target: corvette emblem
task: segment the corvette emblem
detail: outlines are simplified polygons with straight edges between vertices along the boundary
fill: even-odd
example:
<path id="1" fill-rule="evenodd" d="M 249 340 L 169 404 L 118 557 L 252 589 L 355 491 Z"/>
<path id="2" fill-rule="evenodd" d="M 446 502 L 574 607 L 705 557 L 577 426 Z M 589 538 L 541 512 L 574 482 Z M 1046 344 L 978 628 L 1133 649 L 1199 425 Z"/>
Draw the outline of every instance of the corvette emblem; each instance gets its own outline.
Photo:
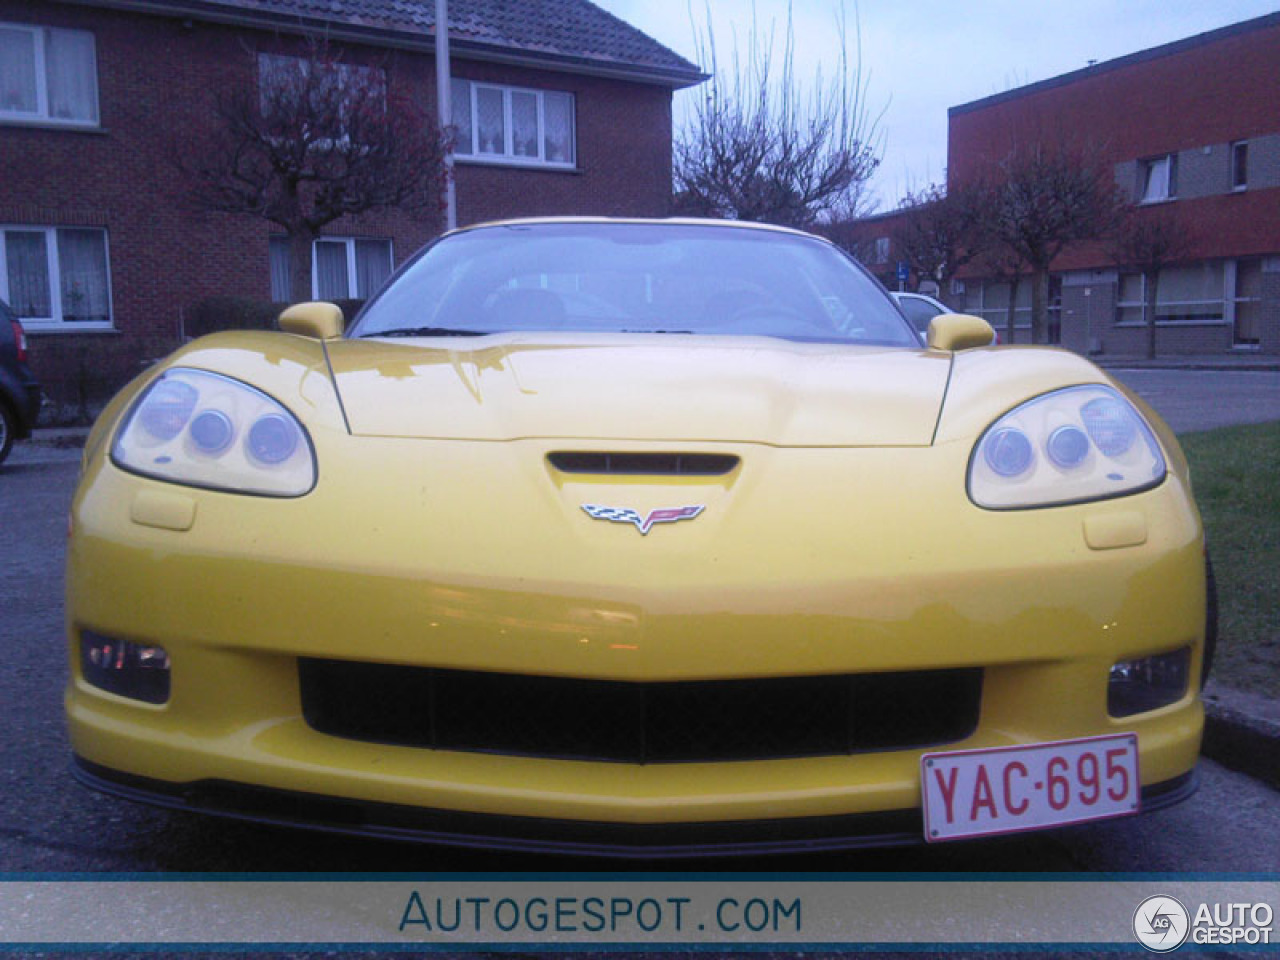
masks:
<path id="1" fill-rule="evenodd" d="M 644 518 L 636 511 L 631 509 L 589 504 L 583 504 L 582 509 L 595 519 L 633 524 L 642 535 L 646 535 L 654 524 L 675 522 L 696 517 L 706 508 L 702 505 L 654 509 Z"/>

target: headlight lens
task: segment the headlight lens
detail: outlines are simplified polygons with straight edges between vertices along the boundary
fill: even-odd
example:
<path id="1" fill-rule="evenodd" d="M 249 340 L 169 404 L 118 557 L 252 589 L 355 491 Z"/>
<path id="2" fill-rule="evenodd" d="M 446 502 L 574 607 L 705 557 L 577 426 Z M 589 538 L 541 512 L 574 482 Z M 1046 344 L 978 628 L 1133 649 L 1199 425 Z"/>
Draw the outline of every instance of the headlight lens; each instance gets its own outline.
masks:
<path id="1" fill-rule="evenodd" d="M 1022 404 L 992 424 L 980 439 L 970 463 L 968 485 L 971 499 L 980 506 L 992 509 L 1012 509 L 1097 500 L 1129 494 L 1154 486 L 1164 479 L 1167 465 L 1149 427 L 1129 402 L 1111 387 L 1090 385 L 1059 390 Z"/>
<path id="2" fill-rule="evenodd" d="M 116 465 L 133 472 L 177 483 L 234 492 L 286 497 L 305 495 L 314 485 L 316 474 L 313 450 L 303 426 L 281 404 L 249 385 L 221 375 L 185 368 L 172 368 L 155 380 L 135 403 L 116 436 L 111 455 Z"/>

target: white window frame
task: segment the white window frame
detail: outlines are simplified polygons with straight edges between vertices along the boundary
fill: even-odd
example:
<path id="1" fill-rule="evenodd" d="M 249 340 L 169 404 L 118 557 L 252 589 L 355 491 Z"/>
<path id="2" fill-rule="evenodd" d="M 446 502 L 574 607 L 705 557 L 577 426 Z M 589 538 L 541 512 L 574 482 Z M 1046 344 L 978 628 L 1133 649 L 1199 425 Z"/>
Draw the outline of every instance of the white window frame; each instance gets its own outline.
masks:
<path id="1" fill-rule="evenodd" d="M 887 236 L 875 237 L 874 244 L 874 263 L 879 264 L 884 263 L 888 263 L 890 258 L 890 238 Z"/>
<path id="2" fill-rule="evenodd" d="M 1248 140 L 1240 140 L 1229 143 L 1229 184 L 1232 192 L 1242 192 L 1248 189 Z M 1236 182 L 1236 156 L 1237 150 L 1243 150 L 1245 161 L 1245 178 L 1243 182 Z"/>
<path id="3" fill-rule="evenodd" d="M 317 249 L 319 244 L 325 242 L 341 243 L 345 244 L 348 286 L 348 295 L 337 299 L 367 299 L 374 291 L 367 291 L 360 295 L 355 289 L 357 278 L 356 241 L 378 241 L 387 243 L 389 273 L 394 271 L 394 239 L 387 237 L 363 236 L 331 236 L 325 235 L 316 238 L 312 245 L 312 299 L 320 299 Z"/>
<path id="4" fill-rule="evenodd" d="M 569 91 L 528 88 L 472 80 L 460 77 L 451 77 L 451 84 L 466 83 L 470 105 L 470 152 L 454 154 L 455 162 L 573 170 L 577 169 L 578 153 L 577 97 Z M 570 139 L 573 161 L 552 161 L 545 157 L 545 98 L 547 94 L 568 96 L 570 103 Z M 481 153 L 479 147 L 478 96 L 481 89 L 501 92 L 503 100 L 503 153 Z M 512 98 L 513 93 L 531 94 L 536 98 L 538 156 L 515 155 L 513 143 Z"/>
<path id="5" fill-rule="evenodd" d="M 80 30 L 68 30 L 0 21 L 0 28 L 26 33 L 33 37 L 36 98 L 36 109 L 35 113 L 0 108 L 0 123 L 11 123 L 49 125 L 64 127 L 96 129 L 100 126 L 100 110 L 96 38 L 92 32 Z M 48 36 L 54 32 L 80 34 L 90 37 L 91 63 L 94 78 L 93 91 L 93 119 L 88 120 L 57 117 L 50 115 L 48 89 L 47 50 Z"/>
<path id="6" fill-rule="evenodd" d="M 44 234 L 50 290 L 51 317 L 20 318 L 24 329 L 33 332 L 67 332 L 114 329 L 114 311 L 109 232 L 103 228 L 73 226 L 51 227 L 24 224 L 0 223 L 0 299 L 11 304 L 7 258 L 7 231 L 17 231 Z M 56 233 L 60 229 L 94 230 L 103 236 L 107 291 L 108 321 L 63 321 L 61 270 Z"/>

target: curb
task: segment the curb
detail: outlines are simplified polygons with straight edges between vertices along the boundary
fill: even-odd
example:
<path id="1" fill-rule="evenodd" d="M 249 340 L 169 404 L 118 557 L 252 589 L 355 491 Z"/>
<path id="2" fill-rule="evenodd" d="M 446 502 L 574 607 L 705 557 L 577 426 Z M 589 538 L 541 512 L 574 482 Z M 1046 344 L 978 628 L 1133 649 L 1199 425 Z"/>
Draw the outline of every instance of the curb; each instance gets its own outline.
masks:
<path id="1" fill-rule="evenodd" d="M 1227 704 L 1205 699 L 1206 714 L 1202 754 L 1218 763 L 1280 789 L 1280 720 L 1263 717 Z"/>
<path id="2" fill-rule="evenodd" d="M 82 448 L 88 437 L 88 427 L 81 430 L 66 430 L 50 429 L 32 430 L 27 442 L 34 447 L 44 447 L 62 451 Z"/>
<path id="3" fill-rule="evenodd" d="M 1280 359 L 1240 360 L 1236 361 L 1206 357 L 1180 359 L 1172 358 L 1151 360 L 1139 357 L 1114 357 L 1092 356 L 1090 360 L 1105 369 L 1118 370 L 1168 370 L 1234 372 L 1280 372 Z"/>

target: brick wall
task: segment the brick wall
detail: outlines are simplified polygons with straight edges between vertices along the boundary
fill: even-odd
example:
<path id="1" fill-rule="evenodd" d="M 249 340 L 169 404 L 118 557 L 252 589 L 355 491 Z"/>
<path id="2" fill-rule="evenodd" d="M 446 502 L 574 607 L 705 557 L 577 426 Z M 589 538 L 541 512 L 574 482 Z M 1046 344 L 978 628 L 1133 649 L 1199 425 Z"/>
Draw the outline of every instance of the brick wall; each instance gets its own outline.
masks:
<path id="1" fill-rule="evenodd" d="M 671 195 L 671 95 L 669 90 L 607 79 L 567 74 L 554 74 L 476 62 L 454 61 L 453 75 L 477 81 L 573 93 L 576 107 L 577 162 L 575 170 L 524 168 L 478 162 L 459 156 L 455 172 L 459 225 L 518 216 L 591 215 L 658 217 L 669 214 Z"/>
<path id="2" fill-rule="evenodd" d="M 207 125 L 219 92 L 257 83 L 256 51 L 302 52 L 298 38 L 227 26 L 79 6 L 0 0 L 0 22 L 72 28 L 95 34 L 101 128 L 85 131 L 5 124 L 0 129 L 0 223 L 100 227 L 107 230 L 114 330 L 98 332 L 31 332 L 31 364 L 58 407 L 95 406 L 133 374 L 177 345 L 185 312 L 202 297 L 229 294 L 266 300 L 270 295 L 268 238 L 281 230 L 257 218 L 200 213 L 189 204 L 183 178 L 173 162 L 176 145 Z M 461 223 L 511 216 L 578 213 L 664 215 L 670 199 L 671 93 L 666 88 L 454 60 L 456 75 L 522 86 L 571 91 L 576 96 L 578 171 L 558 172 L 459 165 L 457 180 Z M 386 70 L 391 95 L 411 98 L 433 115 L 435 100 L 433 58 L 409 52 L 348 46 L 343 55 L 348 62 L 377 64 Z M 330 235 L 390 237 L 398 265 L 441 230 L 442 218 L 391 211 L 337 221 L 324 231 Z"/>
<path id="3" fill-rule="evenodd" d="M 1273 15 L 1200 37 L 1141 53 L 951 109 L 949 114 L 948 175 L 955 183 L 980 176 L 1019 142 L 1059 142 L 1094 154 L 1112 168 L 1121 195 L 1137 199 L 1141 159 L 1173 153 L 1178 157 L 1176 198 L 1152 207 L 1175 218 L 1188 241 L 1184 262 L 1278 256 L 1280 249 L 1280 119 L 1273 106 L 1280 98 L 1280 15 Z M 1147 350 L 1144 328 L 1116 326 L 1112 315 L 1098 333 L 1085 330 L 1083 291 L 1064 288 L 1063 341 L 1077 350 L 1099 345 L 1108 353 L 1142 354 Z M 1157 345 L 1160 353 L 1214 353 L 1234 349 L 1234 331 L 1230 323 L 1160 326 Z M 1115 267 L 1106 242 L 1068 248 L 1052 267 L 1058 273 Z M 1280 353 L 1280 304 L 1275 287 L 1264 283 L 1262 352 Z M 1248 189 L 1232 191 L 1230 143 L 1248 140 Z M 962 274 L 975 281 L 980 271 L 972 266 Z M 1095 300 L 1090 309 L 1096 318 L 1100 304 Z M 1104 293 L 1096 285 L 1092 297 Z"/>

